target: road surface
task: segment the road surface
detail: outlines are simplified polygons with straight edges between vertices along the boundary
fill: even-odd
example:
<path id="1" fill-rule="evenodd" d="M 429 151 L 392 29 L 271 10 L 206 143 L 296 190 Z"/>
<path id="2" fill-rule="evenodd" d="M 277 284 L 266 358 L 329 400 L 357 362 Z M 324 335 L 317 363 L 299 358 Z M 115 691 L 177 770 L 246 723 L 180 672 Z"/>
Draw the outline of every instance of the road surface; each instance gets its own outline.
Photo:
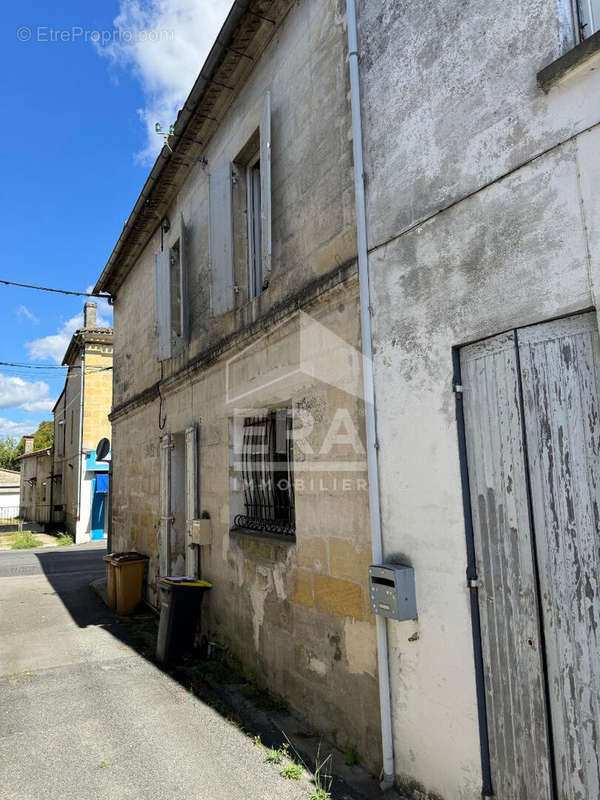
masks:
<path id="1" fill-rule="evenodd" d="M 0 799 L 5 800 L 161 800 L 307 800 L 311 790 L 308 780 L 294 781 L 281 778 L 278 766 L 264 764 L 265 751 L 253 744 L 252 740 L 117 637 L 114 617 L 87 588 L 90 581 L 103 574 L 103 548 L 93 544 L 0 553 Z"/>

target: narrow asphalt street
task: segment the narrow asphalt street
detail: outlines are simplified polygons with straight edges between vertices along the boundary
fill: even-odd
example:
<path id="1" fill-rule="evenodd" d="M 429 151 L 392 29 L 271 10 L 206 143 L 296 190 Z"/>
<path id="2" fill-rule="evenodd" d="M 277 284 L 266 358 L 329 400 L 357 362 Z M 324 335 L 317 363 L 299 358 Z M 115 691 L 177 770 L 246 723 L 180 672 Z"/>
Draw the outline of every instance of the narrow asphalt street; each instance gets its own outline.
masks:
<path id="1" fill-rule="evenodd" d="M 88 583 L 103 574 L 103 548 L 93 545 L 0 553 L 0 799 L 5 800 L 127 800 L 174 800 L 196 798 L 211 800 L 307 800 L 311 790 L 308 780 L 295 781 L 282 778 L 277 767 L 264 763 L 264 752 L 232 724 L 114 635 L 115 619 L 89 590 Z"/>

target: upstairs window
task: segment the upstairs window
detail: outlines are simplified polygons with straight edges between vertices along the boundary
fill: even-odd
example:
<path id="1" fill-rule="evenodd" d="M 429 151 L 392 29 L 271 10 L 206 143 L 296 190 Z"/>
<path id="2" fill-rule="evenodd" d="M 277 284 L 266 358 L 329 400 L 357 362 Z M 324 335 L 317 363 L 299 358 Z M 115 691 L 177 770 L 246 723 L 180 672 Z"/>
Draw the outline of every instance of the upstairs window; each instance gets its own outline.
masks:
<path id="1" fill-rule="evenodd" d="M 171 319 L 171 336 L 173 341 L 177 341 L 182 335 L 182 291 L 181 268 L 180 240 L 178 240 L 169 250 L 169 261 L 170 271 L 169 275 L 170 289 Z"/>
<path id="2" fill-rule="evenodd" d="M 582 41 L 590 37 L 600 29 L 600 0 L 578 0 L 579 24 L 579 34 Z"/>
<path id="3" fill-rule="evenodd" d="M 211 292 L 211 306 L 213 315 L 222 315 L 235 307 L 235 295 L 243 288 L 242 297 L 255 298 L 268 286 L 271 270 L 271 98 L 267 91 L 262 104 L 259 128 L 243 148 L 242 152 L 234 162 L 228 160 L 212 167 L 209 181 Z M 248 278 L 246 291 L 237 259 L 234 239 L 246 223 L 243 213 L 234 201 L 232 189 L 234 182 L 241 188 L 245 188 L 245 208 L 247 212 L 247 235 L 244 231 L 244 246 L 247 238 L 247 264 Z"/>
<path id="4" fill-rule="evenodd" d="M 158 338 L 157 355 L 159 362 L 168 359 L 182 352 L 188 339 L 188 307 L 187 268 L 185 258 L 183 217 L 180 221 L 179 238 L 174 244 L 157 252 L 155 257 L 156 273 L 155 289 L 157 334 Z"/>
<path id="5" fill-rule="evenodd" d="M 249 281 L 249 298 L 254 298 L 262 292 L 263 284 L 262 253 L 262 227 L 261 204 L 261 178 L 260 155 L 258 152 L 246 167 L 248 230 L 248 259 Z"/>

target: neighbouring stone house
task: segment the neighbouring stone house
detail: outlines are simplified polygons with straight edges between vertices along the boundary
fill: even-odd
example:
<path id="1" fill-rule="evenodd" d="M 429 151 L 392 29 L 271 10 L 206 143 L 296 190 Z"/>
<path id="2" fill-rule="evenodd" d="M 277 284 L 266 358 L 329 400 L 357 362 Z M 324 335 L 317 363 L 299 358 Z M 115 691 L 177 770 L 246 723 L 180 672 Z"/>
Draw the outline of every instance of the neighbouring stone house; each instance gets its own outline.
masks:
<path id="1" fill-rule="evenodd" d="M 598 563 L 600 448 L 598 436 L 600 353 L 597 316 L 600 282 L 600 4 L 567 0 L 410 3 L 358 2 L 358 43 L 364 141 L 377 426 L 384 549 L 387 559 L 399 554 L 415 568 L 418 622 L 389 622 L 391 683 L 396 770 L 408 788 L 416 782 L 449 800 L 494 796 L 506 800 L 599 797 L 600 663 L 597 628 L 600 607 Z"/>
<path id="2" fill-rule="evenodd" d="M 135 549 L 150 556 L 146 600 L 156 607 L 159 576 L 200 573 L 214 584 L 203 617 L 204 634 L 225 646 L 267 688 L 282 695 L 316 728 L 359 751 L 367 764 L 379 770 L 380 747 L 375 628 L 369 609 L 368 570 L 371 558 L 364 438 L 353 170 L 344 4 L 338 0 L 260 0 L 235 4 L 123 231 L 94 291 L 111 293 L 114 301 L 113 494 L 113 549 Z M 203 544 L 193 546 L 196 529 Z"/>
<path id="3" fill-rule="evenodd" d="M 109 417 L 112 401 L 113 328 L 97 326 L 97 303 L 87 302 L 84 307 L 83 327 L 74 332 L 62 363 L 68 368 L 64 387 L 53 409 L 54 425 L 53 473 L 54 477 L 53 506 L 53 521 L 62 523 L 77 543 L 104 538 L 107 526 L 105 516 L 108 485 L 105 475 L 108 468 L 107 463 L 97 463 L 94 455 L 99 439 L 112 436 Z"/>
<path id="4" fill-rule="evenodd" d="M 24 436 L 24 453 L 16 459 L 20 465 L 20 492 L 18 516 L 29 522 L 33 522 L 45 524 L 51 522 L 52 486 L 52 447 L 34 450 L 34 434 Z"/>

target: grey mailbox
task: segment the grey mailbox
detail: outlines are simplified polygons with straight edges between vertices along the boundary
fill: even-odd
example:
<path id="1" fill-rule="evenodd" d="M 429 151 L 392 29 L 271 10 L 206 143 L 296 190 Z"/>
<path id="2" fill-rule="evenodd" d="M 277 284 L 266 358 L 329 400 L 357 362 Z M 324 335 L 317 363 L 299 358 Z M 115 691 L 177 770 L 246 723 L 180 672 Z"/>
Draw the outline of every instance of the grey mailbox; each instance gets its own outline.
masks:
<path id="1" fill-rule="evenodd" d="M 369 580 L 371 611 L 375 614 L 401 621 L 415 619 L 417 615 L 414 571 L 412 567 L 403 565 L 387 564 L 383 565 L 370 565 L 369 570 Z"/>

